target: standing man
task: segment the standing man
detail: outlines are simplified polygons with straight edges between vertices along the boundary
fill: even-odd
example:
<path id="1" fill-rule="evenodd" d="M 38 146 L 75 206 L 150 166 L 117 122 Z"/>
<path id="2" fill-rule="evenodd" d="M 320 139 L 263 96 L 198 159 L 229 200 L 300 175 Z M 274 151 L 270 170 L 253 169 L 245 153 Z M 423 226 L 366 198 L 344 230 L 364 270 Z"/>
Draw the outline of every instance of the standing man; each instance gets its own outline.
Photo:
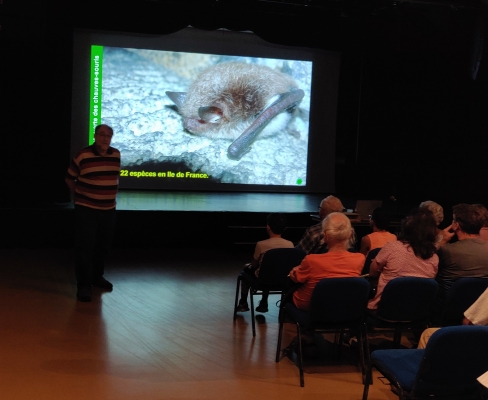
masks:
<path id="1" fill-rule="evenodd" d="M 103 277 L 105 258 L 111 246 L 115 223 L 115 209 L 120 170 L 120 151 L 110 146 L 113 130 L 110 126 L 102 124 L 95 127 L 95 143 L 79 151 L 72 160 L 65 179 L 66 183 L 73 193 L 75 206 L 75 272 L 77 283 L 77 300 L 84 302 L 91 301 L 92 285 L 108 290 L 112 290 L 113 285 Z"/>
<path id="2" fill-rule="evenodd" d="M 332 212 L 343 212 L 344 207 L 340 199 L 334 196 L 330 195 L 321 201 L 319 208 L 320 223 L 319 223 L 308 228 L 300 241 L 295 247 L 301 249 L 307 254 L 314 254 L 326 252 L 327 246 L 324 242 L 324 237 L 322 225 L 322 221 Z"/>

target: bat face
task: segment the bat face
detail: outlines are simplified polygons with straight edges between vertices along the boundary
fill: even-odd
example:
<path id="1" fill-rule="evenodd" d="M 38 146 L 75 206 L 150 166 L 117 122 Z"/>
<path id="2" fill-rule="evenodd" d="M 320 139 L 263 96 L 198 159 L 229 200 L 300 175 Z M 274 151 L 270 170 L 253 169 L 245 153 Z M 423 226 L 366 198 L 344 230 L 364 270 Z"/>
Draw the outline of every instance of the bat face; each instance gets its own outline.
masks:
<path id="1" fill-rule="evenodd" d="M 280 129 L 284 129 L 291 116 L 286 112 L 298 104 L 303 97 L 303 93 L 291 77 L 267 67 L 259 65 L 233 62 L 214 65 L 202 72 L 190 86 L 187 93 L 166 92 L 168 96 L 177 106 L 182 116 L 185 129 L 194 134 L 217 139 L 225 139 L 236 140 L 245 134 L 245 149 L 240 149 L 241 155 L 228 157 L 238 159 L 246 152 L 250 143 L 262 132 L 263 136 L 272 134 Z M 284 97 L 289 98 L 289 93 L 294 93 L 293 99 L 282 106 L 278 105 Z"/>

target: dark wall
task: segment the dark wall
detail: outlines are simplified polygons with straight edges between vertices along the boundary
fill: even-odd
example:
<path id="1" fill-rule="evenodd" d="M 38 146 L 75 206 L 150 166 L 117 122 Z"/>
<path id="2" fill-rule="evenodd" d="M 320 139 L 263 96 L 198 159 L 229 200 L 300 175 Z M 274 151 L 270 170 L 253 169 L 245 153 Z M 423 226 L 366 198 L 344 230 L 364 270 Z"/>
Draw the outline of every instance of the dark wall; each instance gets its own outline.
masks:
<path id="1" fill-rule="evenodd" d="M 472 59 L 476 42 L 485 30 L 486 18 L 468 11 L 446 10 L 442 13 L 434 14 L 416 10 L 405 10 L 401 13 L 393 13 L 388 20 L 382 20 L 380 24 L 370 21 L 360 53 L 357 58 L 360 93 L 357 99 L 357 115 L 351 113 L 350 118 L 357 118 L 356 146 L 347 146 L 353 135 L 352 126 L 344 126 L 348 123 L 346 115 L 339 115 L 338 151 L 344 153 L 344 162 L 337 168 L 337 192 L 356 192 L 358 196 L 386 198 L 392 195 L 399 199 L 415 203 L 428 199 L 433 199 L 448 207 L 459 202 L 476 202 L 487 203 L 486 167 L 484 161 L 486 152 L 487 118 L 488 96 L 485 58 L 474 80 L 474 63 Z"/>
<path id="2" fill-rule="evenodd" d="M 1 129 L 4 147 L 1 164 L 1 205 L 27 205 L 33 202 L 65 202 L 69 196 L 62 180 L 69 161 L 69 135 L 71 112 L 72 28 L 88 28 L 162 34 L 176 31 L 190 25 L 205 29 L 225 28 L 239 30 L 252 30 L 266 40 L 283 44 L 342 50 L 342 61 L 338 111 L 336 185 L 338 194 L 351 197 L 387 198 L 394 195 L 399 201 L 415 203 L 428 198 L 449 206 L 460 201 L 488 203 L 485 164 L 488 96 L 487 49 L 483 44 L 486 22 L 486 11 L 481 1 L 465 2 L 474 8 L 447 7 L 407 4 L 393 8 L 393 2 L 370 1 L 354 2 L 349 1 L 310 2 L 309 7 L 276 2 L 263 2 L 246 0 L 196 1 L 151 1 L 3 0 L 0 41 L 2 98 Z M 476 59 L 484 55 L 475 79 Z"/>

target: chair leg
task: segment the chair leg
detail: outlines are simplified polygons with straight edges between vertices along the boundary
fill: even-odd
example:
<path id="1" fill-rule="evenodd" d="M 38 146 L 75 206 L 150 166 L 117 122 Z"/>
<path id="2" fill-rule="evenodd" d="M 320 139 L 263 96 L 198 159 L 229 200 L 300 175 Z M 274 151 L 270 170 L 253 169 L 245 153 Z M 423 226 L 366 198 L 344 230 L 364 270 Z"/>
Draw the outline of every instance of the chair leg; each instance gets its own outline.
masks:
<path id="1" fill-rule="evenodd" d="M 302 349 L 302 345 L 301 330 L 299 325 L 297 322 L 296 326 L 297 328 L 298 348 L 298 354 L 297 353 L 299 371 L 300 379 L 300 386 L 304 388 L 304 377 L 303 364 Z"/>
<path id="2" fill-rule="evenodd" d="M 254 292 L 252 288 L 251 289 L 249 293 L 250 297 L 250 307 L 252 323 L 252 329 L 253 337 L 257 336 L 256 335 L 255 321 L 254 306 L 254 302 L 253 300 L 255 292 Z"/>
<path id="3" fill-rule="evenodd" d="M 370 379 L 366 379 L 364 383 L 363 395 L 362 400 L 367 400 L 368 396 L 369 389 Z M 372 376 L 372 364 L 373 363 L 369 362 L 366 375 L 368 376 Z"/>
<path id="4" fill-rule="evenodd" d="M 358 337 L 359 343 L 360 359 L 362 375 L 362 381 L 364 385 L 368 381 L 372 385 L 372 381 L 370 376 L 368 376 L 368 366 L 370 362 L 369 351 L 369 346 L 367 334 L 367 329 L 365 323 L 360 326 Z"/>
<path id="5" fill-rule="evenodd" d="M 367 366 L 371 363 L 369 341 L 368 336 L 368 332 L 366 323 L 364 323 L 363 326 L 364 333 L 365 357 L 365 362 L 366 378 L 372 386 L 373 383 L 371 369 L 368 377 Z"/>
<path id="6" fill-rule="evenodd" d="M 280 303 L 278 317 L 278 321 L 281 322 L 283 317 L 283 313 L 284 299 L 285 297 L 283 292 L 282 291 L 280 299 Z"/>
<path id="7" fill-rule="evenodd" d="M 239 275 L 237 279 L 237 284 L 235 298 L 235 304 L 234 309 L 233 320 L 235 321 L 237 317 L 237 313 L 238 299 L 240 288 L 240 284 L 242 279 L 240 275 Z"/>
<path id="8" fill-rule="evenodd" d="M 275 361 L 278 362 L 280 361 L 281 349 L 283 332 L 284 324 L 283 320 L 279 319 L 279 325 L 278 340 L 276 352 L 276 356 Z"/>
<path id="9" fill-rule="evenodd" d="M 342 345 L 344 337 L 344 330 L 341 329 L 340 332 L 335 332 L 334 344 L 335 344 L 334 348 L 336 359 L 336 360 L 340 360 L 342 352 Z"/>
<path id="10" fill-rule="evenodd" d="M 393 342 L 396 348 L 400 348 L 401 344 L 402 331 L 400 330 L 395 330 L 394 335 L 394 337 Z"/>
<path id="11" fill-rule="evenodd" d="M 281 293 L 280 305 L 279 309 L 278 320 L 279 324 L 278 339 L 275 362 L 279 362 L 280 361 L 281 351 L 283 332 L 284 324 L 284 305 L 283 301 L 284 297 L 284 293 Z"/>

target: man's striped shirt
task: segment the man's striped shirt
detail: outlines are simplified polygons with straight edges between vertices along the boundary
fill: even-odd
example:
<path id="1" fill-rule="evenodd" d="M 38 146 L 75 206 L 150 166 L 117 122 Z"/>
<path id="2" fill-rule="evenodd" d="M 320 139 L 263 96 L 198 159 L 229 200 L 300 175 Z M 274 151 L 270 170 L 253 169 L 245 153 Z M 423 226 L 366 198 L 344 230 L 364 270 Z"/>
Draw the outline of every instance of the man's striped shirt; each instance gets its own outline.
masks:
<path id="1" fill-rule="evenodd" d="M 120 169 L 120 152 L 111 146 L 104 157 L 98 153 L 94 145 L 91 145 L 78 152 L 72 160 L 69 168 L 67 172 L 66 178 L 76 182 L 74 194 L 74 202 L 76 204 L 95 209 L 106 210 L 115 208 L 116 200 L 116 196 L 118 189 Z"/>

